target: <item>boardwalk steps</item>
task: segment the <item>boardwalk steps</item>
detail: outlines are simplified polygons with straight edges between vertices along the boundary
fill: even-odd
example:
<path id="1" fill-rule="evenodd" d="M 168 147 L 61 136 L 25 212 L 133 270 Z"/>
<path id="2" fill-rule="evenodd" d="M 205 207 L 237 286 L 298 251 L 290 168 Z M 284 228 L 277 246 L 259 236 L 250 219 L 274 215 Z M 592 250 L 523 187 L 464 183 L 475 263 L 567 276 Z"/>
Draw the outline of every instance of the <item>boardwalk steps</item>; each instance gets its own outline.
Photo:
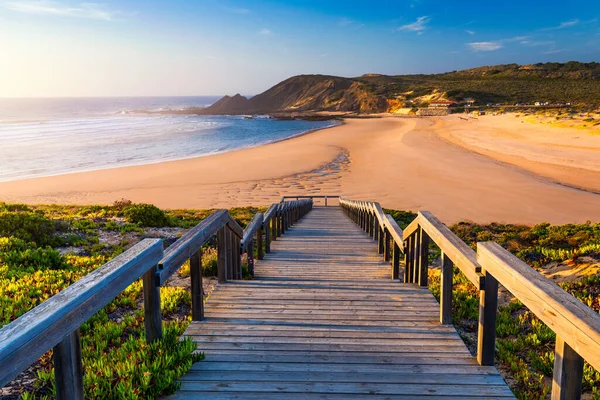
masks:
<path id="1" fill-rule="evenodd" d="M 445 398 L 513 398 L 512 393 L 494 367 L 480 366 L 468 351 L 453 326 L 439 324 L 439 305 L 427 288 L 392 281 L 389 263 L 382 262 L 377 254 L 377 244 L 348 219 L 338 207 L 320 207 L 314 209 L 283 236 L 271 244 L 271 253 L 255 266 L 255 280 L 229 282 L 218 286 L 207 301 L 204 321 L 194 321 L 184 334 L 196 340 L 198 351 L 206 353 L 206 360 L 196 364 L 181 380 L 182 388 L 171 398 L 250 399 L 322 399 Z"/>

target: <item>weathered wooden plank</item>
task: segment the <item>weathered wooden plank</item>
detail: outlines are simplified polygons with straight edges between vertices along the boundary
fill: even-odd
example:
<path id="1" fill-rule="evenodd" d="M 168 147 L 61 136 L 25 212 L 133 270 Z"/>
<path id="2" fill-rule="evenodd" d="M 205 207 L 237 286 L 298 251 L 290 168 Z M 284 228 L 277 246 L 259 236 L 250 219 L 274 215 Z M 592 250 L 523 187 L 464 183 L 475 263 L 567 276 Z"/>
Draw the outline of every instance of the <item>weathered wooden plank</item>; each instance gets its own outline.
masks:
<path id="1" fill-rule="evenodd" d="M 0 331 L 0 387 L 7 383 L 36 360 L 49 349 L 55 346 L 67 335 L 79 328 L 81 324 L 112 300 L 128 286 L 153 267 L 163 258 L 163 250 L 162 239 L 146 239 L 139 243 L 78 281 L 4 327 Z"/>
<path id="2" fill-rule="evenodd" d="M 338 372 L 359 374 L 364 373 L 425 374 L 438 375 L 438 374 L 467 375 L 487 375 L 500 376 L 497 370 L 493 367 L 474 365 L 436 364 L 368 364 L 349 364 L 319 363 L 253 362 L 236 362 L 214 361 L 208 359 L 203 362 L 192 365 L 190 371 L 196 372 L 207 371 L 244 371 L 265 372 L 311 372 L 315 373 L 324 372 Z"/>
<path id="3" fill-rule="evenodd" d="M 184 376 L 180 381 L 185 382 L 193 381 L 198 382 L 212 381 L 235 382 L 247 381 L 258 382 L 327 382 L 350 383 L 375 383 L 396 384 L 400 385 L 411 384 L 463 385 L 467 386 L 474 385 L 505 386 L 505 382 L 499 374 L 452 374 L 448 373 L 437 375 L 409 372 L 402 374 L 383 372 L 374 373 L 361 371 L 360 374 L 353 372 L 336 372 L 326 371 L 314 372 L 310 371 L 306 372 L 295 371 L 291 372 L 253 371 L 205 371 L 199 372 L 193 371 Z"/>
<path id="4" fill-rule="evenodd" d="M 595 368 L 600 370 L 600 315 L 566 292 L 554 283 L 495 243 L 478 243 L 478 259 L 483 268 L 495 278 L 538 317 L 576 352 Z"/>
<path id="5" fill-rule="evenodd" d="M 311 352 L 307 353 L 289 352 L 275 352 L 233 351 L 212 351 L 206 354 L 206 361 L 214 361 L 234 363 L 243 362 L 260 362 L 277 363 L 284 362 L 300 364 L 320 364 L 325 363 L 332 364 L 354 365 L 358 364 L 397 365 L 478 365 L 475 359 L 471 355 L 457 356 L 453 353 L 426 353 L 384 354 L 380 352 L 374 353 L 362 353 L 358 355 L 341 352 Z"/>
<path id="6" fill-rule="evenodd" d="M 364 394 L 352 394 L 318 393 L 313 395 L 305 393 L 285 393 L 285 400 L 305 400 L 309 399 L 328 400 L 390 400 L 390 395 Z M 243 392 L 217 392 L 203 391 L 201 396 L 214 400 L 237 400 L 241 399 L 252 400 L 258 400 L 281 399 L 282 393 L 271 393 L 263 392 L 259 393 Z M 197 399 L 198 393 L 182 390 L 168 398 L 181 400 L 190 399 Z M 465 396 L 445 396 L 427 395 L 427 400 L 465 400 Z M 498 400 L 510 398 L 515 398 L 512 396 L 469 396 L 468 400 Z M 424 396 L 418 395 L 394 395 L 392 399 L 405 400 L 422 400 Z"/>
<path id="7" fill-rule="evenodd" d="M 377 383 L 311 382 L 302 383 L 294 382 L 230 382 L 226 384 L 219 382 L 211 382 L 183 381 L 181 387 L 182 391 L 226 391 L 273 392 L 283 395 L 288 392 L 293 393 L 308 393 L 365 394 L 408 395 L 450 395 L 467 397 L 484 395 L 495 396 L 511 396 L 510 390 L 506 386 L 496 385 L 467 385 L 463 384 L 451 385 L 423 384 L 409 384 L 405 385 Z"/>

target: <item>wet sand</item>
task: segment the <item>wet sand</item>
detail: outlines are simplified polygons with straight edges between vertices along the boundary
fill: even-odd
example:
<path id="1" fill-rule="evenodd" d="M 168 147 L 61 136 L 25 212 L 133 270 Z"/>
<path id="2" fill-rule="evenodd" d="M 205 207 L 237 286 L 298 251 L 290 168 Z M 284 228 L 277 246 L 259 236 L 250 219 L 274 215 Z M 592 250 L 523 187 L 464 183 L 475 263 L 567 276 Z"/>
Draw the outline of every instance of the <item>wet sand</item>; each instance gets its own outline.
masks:
<path id="1" fill-rule="evenodd" d="M 223 154 L 178 161 L 0 183 L 0 200 L 12 202 L 78 204 L 110 204 L 117 199 L 126 198 L 136 202 L 148 202 L 164 208 L 216 208 L 249 205 L 266 205 L 278 201 L 281 195 L 341 194 L 347 197 L 379 201 L 383 207 L 410 210 L 430 210 L 447 224 L 459 221 L 529 223 L 546 221 L 554 223 L 580 222 L 599 219 L 600 195 L 592 192 L 600 188 L 600 157 L 594 158 L 600 143 L 597 136 L 583 140 L 572 149 L 558 139 L 550 146 L 545 142 L 543 127 L 534 140 L 518 126 L 502 119 L 466 121 L 450 116 L 441 118 L 404 118 L 350 119 L 343 125 L 277 143 Z M 574 173 L 574 168 L 583 169 L 585 173 Z M 586 136 L 578 130 L 572 135 Z M 522 151 L 517 156 L 514 149 Z"/>

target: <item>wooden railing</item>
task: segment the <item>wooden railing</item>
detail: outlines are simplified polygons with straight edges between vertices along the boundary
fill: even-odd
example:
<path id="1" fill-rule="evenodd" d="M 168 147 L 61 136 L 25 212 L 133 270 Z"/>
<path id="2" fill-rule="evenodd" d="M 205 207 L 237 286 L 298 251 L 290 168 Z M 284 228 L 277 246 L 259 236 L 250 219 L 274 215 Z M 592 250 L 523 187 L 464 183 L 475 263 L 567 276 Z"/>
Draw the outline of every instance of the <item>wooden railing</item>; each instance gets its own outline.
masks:
<path id="1" fill-rule="evenodd" d="M 393 241 L 394 253 L 403 248 L 404 258 L 404 282 L 427 286 L 429 242 L 433 242 L 441 249 L 442 259 L 440 297 L 440 323 L 452 324 L 452 288 L 454 265 L 480 290 L 477 360 L 482 365 L 494 365 L 496 333 L 496 319 L 498 303 L 498 284 L 502 285 L 557 334 L 552 392 L 552 400 L 581 399 L 584 360 L 600 371 L 600 315 L 494 242 L 478 243 L 476 253 L 441 222 L 429 212 L 421 211 L 409 225 L 394 236 L 394 228 L 386 222 L 392 218 L 384 213 L 378 203 L 340 199 L 340 205 L 347 215 L 373 237 L 379 240 L 379 252 L 388 260 L 389 242 Z M 392 271 L 396 271 L 399 257 L 394 256 Z M 393 279 L 398 279 L 399 275 L 393 274 Z"/>
<path id="2" fill-rule="evenodd" d="M 392 271 L 392 279 L 397 280 L 400 276 L 400 260 L 403 249 L 404 238 L 402 229 L 398 225 L 391 215 L 384 213 L 379 203 L 373 202 L 348 200 L 341 197 L 339 200 L 341 209 L 345 212 L 347 216 L 378 242 L 378 253 L 384 256 L 385 261 L 391 261 Z"/>
<path id="3" fill-rule="evenodd" d="M 282 196 L 281 201 L 282 203 L 290 199 L 294 199 L 298 200 L 303 199 L 309 199 L 314 201 L 316 199 L 323 199 L 324 201 L 324 206 L 328 206 L 328 200 L 331 199 L 340 199 L 341 196 L 337 195 L 328 196 L 324 195 L 300 195 L 296 196 L 290 195 L 292 196 Z"/>
<path id="4" fill-rule="evenodd" d="M 161 239 L 146 239 L 131 248 L 41 304 L 0 329 L 0 387 L 4 386 L 49 350 L 53 348 L 53 361 L 55 369 L 56 395 L 58 399 L 83 399 L 84 392 L 79 327 L 140 277 L 143 279 L 143 288 L 146 340 L 150 342 L 162 337 L 162 318 L 160 304 L 160 287 L 189 259 L 192 297 L 192 320 L 202 320 L 204 316 L 202 280 L 202 246 L 216 235 L 218 255 L 218 282 L 242 279 L 241 258 L 243 252 L 248 252 L 248 271 L 253 272 L 253 246 L 257 243 L 259 260 L 262 256 L 262 240 L 264 231 L 268 250 L 270 241 L 269 224 L 277 227 L 272 237 L 279 236 L 312 209 L 312 199 L 273 204 L 265 214 L 257 213 L 244 230 L 225 210 L 217 210 L 197 225 L 188 231 L 164 252 Z"/>

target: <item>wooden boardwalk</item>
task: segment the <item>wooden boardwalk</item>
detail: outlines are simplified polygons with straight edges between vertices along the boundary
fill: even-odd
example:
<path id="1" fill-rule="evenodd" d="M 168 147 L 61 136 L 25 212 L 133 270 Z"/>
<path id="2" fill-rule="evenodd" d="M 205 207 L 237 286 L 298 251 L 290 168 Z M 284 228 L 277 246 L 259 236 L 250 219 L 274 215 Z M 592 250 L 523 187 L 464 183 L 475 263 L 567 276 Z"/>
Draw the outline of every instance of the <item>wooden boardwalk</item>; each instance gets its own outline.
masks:
<path id="1" fill-rule="evenodd" d="M 408 399 L 425 397 L 431 399 L 513 398 L 512 393 L 495 368 L 480 366 L 468 351 L 453 326 L 439 324 L 439 305 L 427 288 L 392 281 L 389 263 L 383 262 L 377 254 L 376 243 L 366 235 L 336 207 L 316 208 L 271 245 L 272 252 L 256 264 L 256 278 L 251 281 L 233 281 L 218 285 L 206 303 L 205 320 L 192 323 L 185 334 L 194 338 L 200 351 L 206 353 L 206 360 L 196 364 L 181 380 L 182 388 L 171 398 L 240 399 Z"/>

